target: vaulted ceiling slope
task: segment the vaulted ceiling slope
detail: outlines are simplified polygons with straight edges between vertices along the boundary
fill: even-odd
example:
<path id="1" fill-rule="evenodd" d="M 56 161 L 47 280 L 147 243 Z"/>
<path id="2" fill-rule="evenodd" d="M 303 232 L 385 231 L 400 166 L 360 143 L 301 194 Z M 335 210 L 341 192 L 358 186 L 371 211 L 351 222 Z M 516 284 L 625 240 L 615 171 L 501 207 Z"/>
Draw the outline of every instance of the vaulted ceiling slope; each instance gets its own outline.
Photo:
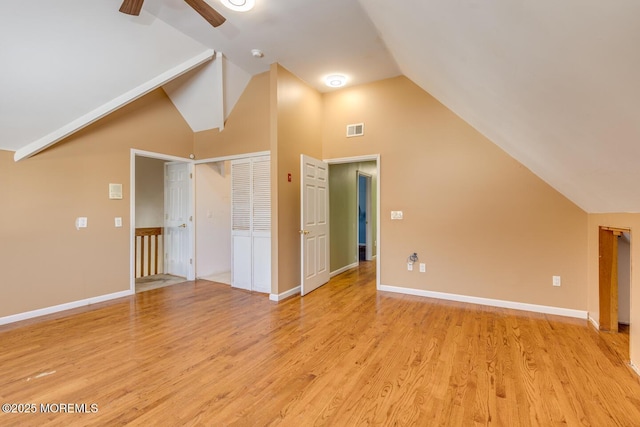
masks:
<path id="1" fill-rule="evenodd" d="M 356 0 L 258 0 L 254 9 L 246 14 L 225 9 L 219 0 L 206 0 L 228 20 L 215 29 L 182 0 L 145 0 L 140 16 L 130 16 L 117 12 L 123 0 L 29 0 L 0 2 L 0 148 L 13 151 L 17 160 L 34 154 L 154 88 L 164 84 L 212 58 L 215 52 L 221 52 L 230 61 L 221 69 L 237 71 L 243 77 L 223 76 L 224 84 L 213 80 L 209 86 L 225 87 L 226 94 L 217 94 L 215 100 L 201 87 L 207 87 L 207 79 L 216 79 L 216 67 L 203 66 L 165 89 L 194 131 L 223 126 L 223 120 L 210 120 L 224 109 L 226 113 L 242 88 L 232 87 L 246 84 L 248 76 L 268 70 L 271 62 L 279 62 L 319 90 L 326 90 L 322 77 L 335 72 L 347 73 L 352 84 L 363 83 L 397 75 L 399 70 L 377 33 L 375 28 Z M 264 58 L 253 58 L 251 49 L 263 49 Z"/>
<path id="2" fill-rule="evenodd" d="M 0 1 L 0 55 L 2 62 L 0 69 L 0 148 L 15 151 L 18 159 L 22 151 L 31 154 L 48 146 L 136 98 L 198 65 L 211 59 L 214 51 L 159 20 L 143 18 L 135 22 L 131 17 L 118 12 L 117 2 L 110 0 L 60 0 L 52 1 L 40 0 L 25 2 Z"/>
<path id="3" fill-rule="evenodd" d="M 62 138 L 68 130 L 80 127 L 122 101 L 171 79 L 211 58 L 214 51 L 223 53 L 234 69 L 253 75 L 266 70 L 276 61 L 319 90 L 328 90 L 321 84 L 324 76 L 338 71 L 349 75 L 349 84 L 361 84 L 403 73 L 543 179 L 588 212 L 640 212 L 640 84 L 637 77 L 640 73 L 640 1 L 564 0 L 560 1 L 508 0 L 257 0 L 254 10 L 244 14 L 224 9 L 219 0 L 206 0 L 228 19 L 221 27 L 213 28 L 181 0 L 146 0 L 140 17 L 128 16 L 117 12 L 122 0 L 0 1 L 0 148 L 29 154 L 46 142 Z M 264 58 L 252 58 L 250 49 L 263 49 Z M 179 84 L 182 95 L 201 91 L 187 90 Z M 190 103 L 181 96 L 180 105 Z"/>
<path id="4" fill-rule="evenodd" d="M 547 182 L 588 212 L 640 212 L 640 2 L 633 0 L 606 2 L 591 0 L 536 1 L 532 0 L 406 0 L 399 2 L 384 0 L 360 0 L 400 67 L 403 73 Z"/>

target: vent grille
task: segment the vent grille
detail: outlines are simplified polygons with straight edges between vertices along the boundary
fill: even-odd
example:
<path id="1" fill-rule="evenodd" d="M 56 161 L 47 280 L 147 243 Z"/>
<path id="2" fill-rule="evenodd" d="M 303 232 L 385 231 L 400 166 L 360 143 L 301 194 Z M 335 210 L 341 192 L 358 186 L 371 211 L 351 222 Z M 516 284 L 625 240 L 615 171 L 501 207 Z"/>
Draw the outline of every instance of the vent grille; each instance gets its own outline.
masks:
<path id="1" fill-rule="evenodd" d="M 360 123 L 358 124 L 351 124 L 347 125 L 347 129 L 346 136 L 349 137 L 361 136 L 364 135 L 364 123 Z"/>

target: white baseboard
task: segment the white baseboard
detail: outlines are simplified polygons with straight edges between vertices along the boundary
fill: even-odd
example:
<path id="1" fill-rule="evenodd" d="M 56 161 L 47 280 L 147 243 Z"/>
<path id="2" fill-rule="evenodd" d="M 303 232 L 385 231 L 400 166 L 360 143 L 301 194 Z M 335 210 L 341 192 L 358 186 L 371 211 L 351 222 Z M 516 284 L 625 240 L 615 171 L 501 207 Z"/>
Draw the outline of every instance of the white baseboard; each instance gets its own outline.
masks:
<path id="1" fill-rule="evenodd" d="M 589 322 L 595 327 L 595 329 L 599 331 L 599 324 L 590 314 L 588 317 Z"/>
<path id="2" fill-rule="evenodd" d="M 330 277 L 333 277 L 344 272 L 353 268 L 354 268 L 358 267 L 359 263 L 357 262 L 351 264 L 338 269 L 332 272 L 330 272 Z"/>
<path id="3" fill-rule="evenodd" d="M 130 290 L 118 292 L 85 299 L 62 304 L 8 316 L 2 317 L 0 319 L 0 325 L 12 323 L 33 318 L 55 313 L 71 309 L 119 298 L 129 296 L 134 294 L 134 292 Z"/>
<path id="4" fill-rule="evenodd" d="M 631 361 L 630 360 L 629 364 L 633 371 L 639 376 L 640 376 L 640 369 Z"/>
<path id="5" fill-rule="evenodd" d="M 280 301 L 295 295 L 300 294 L 301 290 L 301 289 L 300 285 L 296 287 L 282 293 L 278 294 L 270 294 L 269 299 L 272 301 Z"/>
<path id="6" fill-rule="evenodd" d="M 550 314 L 583 319 L 587 319 L 588 315 L 587 311 L 540 305 L 516 302 L 501 300 L 461 295 L 431 291 L 384 285 L 380 285 L 378 290 L 426 297 L 447 300 L 484 305 L 505 308 Z"/>

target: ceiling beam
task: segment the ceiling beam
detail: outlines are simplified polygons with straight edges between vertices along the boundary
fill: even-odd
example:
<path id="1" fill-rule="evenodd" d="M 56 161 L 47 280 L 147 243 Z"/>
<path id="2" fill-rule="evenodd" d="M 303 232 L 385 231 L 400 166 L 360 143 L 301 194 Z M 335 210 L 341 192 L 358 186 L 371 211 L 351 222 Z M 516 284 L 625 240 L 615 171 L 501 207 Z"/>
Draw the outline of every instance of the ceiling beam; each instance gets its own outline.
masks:
<path id="1" fill-rule="evenodd" d="M 130 90 L 60 128 L 37 140 L 18 150 L 14 154 L 14 159 L 16 162 L 32 156 L 44 150 L 76 132 L 84 128 L 120 108 L 152 91 L 179 76 L 204 63 L 211 60 L 216 52 L 212 49 L 206 49 L 206 50 L 184 62 L 166 71 L 152 79 Z"/>

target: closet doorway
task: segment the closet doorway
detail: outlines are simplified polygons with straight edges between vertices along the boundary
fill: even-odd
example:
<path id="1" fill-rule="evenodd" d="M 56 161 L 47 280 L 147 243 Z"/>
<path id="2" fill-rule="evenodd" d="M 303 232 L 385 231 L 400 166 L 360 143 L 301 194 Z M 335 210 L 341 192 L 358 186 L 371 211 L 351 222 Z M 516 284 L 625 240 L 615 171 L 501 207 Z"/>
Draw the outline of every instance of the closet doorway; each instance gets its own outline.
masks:
<path id="1" fill-rule="evenodd" d="M 601 226 L 599 230 L 599 330 L 608 332 L 619 333 L 623 336 L 629 337 L 630 323 L 630 280 L 631 264 L 630 260 L 631 232 L 628 228 L 605 227 Z M 626 341 L 628 347 L 628 337 Z"/>

